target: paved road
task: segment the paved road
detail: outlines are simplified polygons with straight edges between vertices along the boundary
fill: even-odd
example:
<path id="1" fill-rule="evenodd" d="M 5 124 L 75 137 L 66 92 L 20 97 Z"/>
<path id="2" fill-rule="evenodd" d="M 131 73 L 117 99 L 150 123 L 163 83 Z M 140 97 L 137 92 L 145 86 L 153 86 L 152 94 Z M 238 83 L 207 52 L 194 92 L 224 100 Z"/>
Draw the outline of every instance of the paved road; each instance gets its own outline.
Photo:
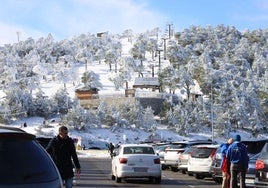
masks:
<path id="1" fill-rule="evenodd" d="M 163 171 L 162 176 L 162 180 L 161 184 L 152 184 L 147 180 L 136 180 L 122 181 L 122 183 L 117 183 L 111 179 L 110 171 L 111 167 L 110 159 L 106 157 L 107 158 L 95 158 L 91 157 L 89 158 L 80 158 L 80 162 L 82 167 L 82 172 L 79 179 L 76 180 L 76 184 L 73 188 L 79 188 L 83 187 L 92 188 L 111 188 L 115 187 L 128 188 L 196 188 L 220 188 L 221 186 L 217 184 L 211 179 L 208 178 L 203 180 L 197 180 L 193 177 L 183 174 L 179 172 L 173 172 L 169 170 Z"/>

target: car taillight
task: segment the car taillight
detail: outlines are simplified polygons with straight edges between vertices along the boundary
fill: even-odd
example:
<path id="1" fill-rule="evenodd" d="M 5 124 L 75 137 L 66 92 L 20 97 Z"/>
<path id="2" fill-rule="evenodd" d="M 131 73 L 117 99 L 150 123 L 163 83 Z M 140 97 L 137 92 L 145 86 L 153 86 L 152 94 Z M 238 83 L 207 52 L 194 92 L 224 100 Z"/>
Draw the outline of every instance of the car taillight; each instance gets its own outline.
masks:
<path id="1" fill-rule="evenodd" d="M 160 164 L 160 158 L 156 158 L 155 160 L 154 158 L 154 164 Z"/>
<path id="2" fill-rule="evenodd" d="M 127 162 L 127 158 L 119 158 L 119 162 L 123 164 L 126 164 Z"/>
<path id="3" fill-rule="evenodd" d="M 259 160 L 257 160 L 255 164 L 256 171 L 257 170 L 263 169 L 265 165 L 263 161 Z"/>
<path id="4" fill-rule="evenodd" d="M 215 159 L 216 150 L 213 150 L 210 156 L 212 160 Z"/>

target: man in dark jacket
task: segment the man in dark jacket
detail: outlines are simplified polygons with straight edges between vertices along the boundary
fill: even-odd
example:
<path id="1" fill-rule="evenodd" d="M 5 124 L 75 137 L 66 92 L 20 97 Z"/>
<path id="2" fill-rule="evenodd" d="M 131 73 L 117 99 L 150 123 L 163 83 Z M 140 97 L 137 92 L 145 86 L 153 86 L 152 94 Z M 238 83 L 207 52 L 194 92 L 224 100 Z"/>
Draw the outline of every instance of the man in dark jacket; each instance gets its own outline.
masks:
<path id="1" fill-rule="evenodd" d="M 59 127 L 59 132 L 57 136 L 51 139 L 46 149 L 51 156 L 57 167 L 60 173 L 62 179 L 65 184 L 66 188 L 72 188 L 73 179 L 74 175 L 73 168 L 73 163 L 74 163 L 76 170 L 77 174 L 80 174 L 80 164 L 77 155 L 73 140 L 68 136 L 68 131 L 67 127 L 63 126 Z"/>
<path id="2" fill-rule="evenodd" d="M 249 159 L 247 150 L 246 146 L 242 143 L 241 142 L 240 143 L 241 139 L 240 135 L 236 135 L 234 139 L 234 140 L 233 144 L 230 145 L 227 151 L 227 159 L 230 163 L 231 180 L 230 184 L 231 188 L 237 188 L 237 179 L 239 172 L 240 174 L 240 188 L 246 188 L 245 181 L 245 176 L 248 169 L 248 165 Z"/>

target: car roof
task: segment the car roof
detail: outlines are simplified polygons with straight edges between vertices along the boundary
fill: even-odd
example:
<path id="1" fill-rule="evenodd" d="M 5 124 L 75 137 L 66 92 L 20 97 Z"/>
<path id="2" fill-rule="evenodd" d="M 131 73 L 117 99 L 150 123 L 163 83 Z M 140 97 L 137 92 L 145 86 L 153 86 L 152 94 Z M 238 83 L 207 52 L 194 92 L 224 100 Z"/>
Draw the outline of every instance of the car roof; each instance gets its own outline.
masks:
<path id="1" fill-rule="evenodd" d="M 153 149 L 153 146 L 149 144 L 122 144 L 119 146 L 124 147 L 140 147 L 138 146 L 147 147 L 152 147 Z"/>
<path id="2" fill-rule="evenodd" d="M 3 125 L 0 125 L 0 133 L 27 133 L 25 131 L 16 127 L 7 126 Z"/>
<path id="3" fill-rule="evenodd" d="M 215 144 L 203 144 L 199 145 L 194 145 L 190 147 L 201 148 L 205 148 L 203 147 L 210 148 L 217 148 L 221 145 Z"/>
<path id="4" fill-rule="evenodd" d="M 184 143 L 188 144 L 189 142 L 189 144 L 196 143 L 203 143 L 201 142 L 208 143 L 214 143 L 210 140 L 181 140 L 183 141 L 178 141 L 172 142 L 172 144 L 176 144 L 179 143 L 177 144 Z"/>
<path id="5" fill-rule="evenodd" d="M 28 133 L 25 131 L 19 128 L 15 127 L 0 125 L 0 134 L 3 138 L 3 136 L 11 137 L 12 134 L 12 138 L 19 137 L 21 138 L 22 137 L 30 139 L 35 139 L 36 137 L 35 135 Z"/>

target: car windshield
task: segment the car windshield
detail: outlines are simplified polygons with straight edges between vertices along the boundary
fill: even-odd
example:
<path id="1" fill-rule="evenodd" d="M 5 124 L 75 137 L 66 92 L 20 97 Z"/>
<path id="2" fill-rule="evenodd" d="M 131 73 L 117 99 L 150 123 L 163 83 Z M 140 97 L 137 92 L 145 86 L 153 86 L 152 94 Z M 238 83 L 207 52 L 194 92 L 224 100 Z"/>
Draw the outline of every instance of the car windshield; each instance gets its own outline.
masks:
<path id="1" fill-rule="evenodd" d="M 154 151 L 155 150 L 151 147 L 124 147 L 123 152 L 123 154 L 155 154 Z"/>
<path id="2" fill-rule="evenodd" d="M 0 137 L 0 164 L 1 168 L 0 175 L 0 180 L 1 184 L 9 185 L 10 184 L 22 184 L 40 182 L 48 182 L 54 180 L 58 178 L 57 172 L 53 164 L 45 150 L 36 142 L 30 139 L 12 138 L 12 139 L 5 137 Z"/>

